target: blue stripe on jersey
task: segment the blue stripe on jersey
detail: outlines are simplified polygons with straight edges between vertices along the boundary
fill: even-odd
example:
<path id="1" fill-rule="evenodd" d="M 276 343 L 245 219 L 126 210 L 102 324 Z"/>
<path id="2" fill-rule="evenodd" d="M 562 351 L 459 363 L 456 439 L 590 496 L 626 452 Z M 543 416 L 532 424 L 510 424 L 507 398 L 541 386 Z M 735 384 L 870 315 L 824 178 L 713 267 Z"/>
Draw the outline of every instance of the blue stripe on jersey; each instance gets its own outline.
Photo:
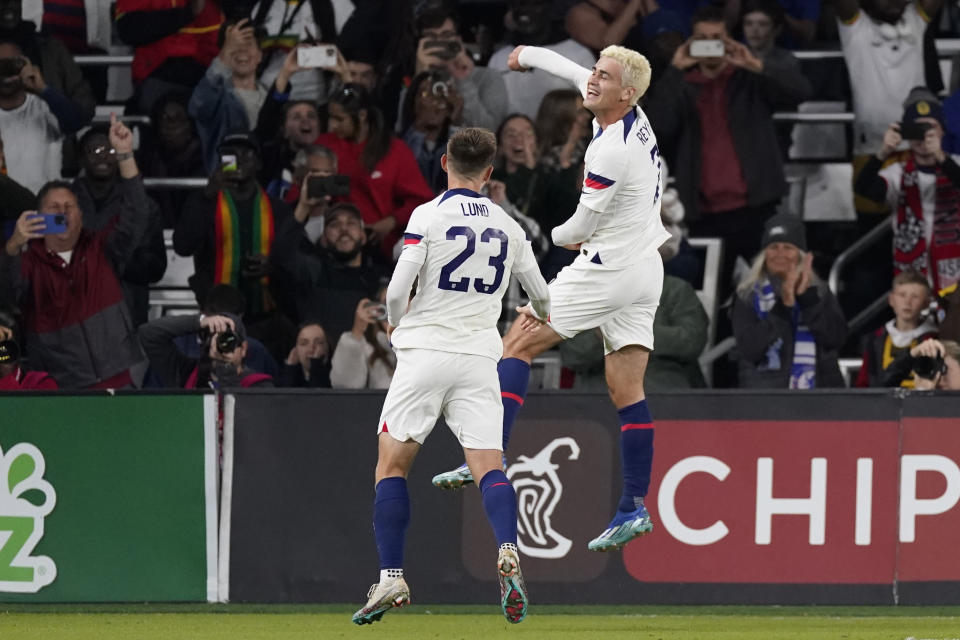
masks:
<path id="1" fill-rule="evenodd" d="M 404 233 L 403 236 L 404 241 L 404 245 L 411 244 L 417 244 L 421 241 L 423 236 L 418 234 L 410 233 Z"/>
<path id="2" fill-rule="evenodd" d="M 637 118 L 636 106 L 624 116 L 623 121 L 623 126 L 624 130 L 623 132 L 624 142 L 627 142 L 627 137 L 633 125 Z"/>
<path id="3" fill-rule="evenodd" d="M 454 189 L 450 189 L 446 191 L 438 203 L 438 205 L 443 203 L 447 199 L 453 196 L 458 195 L 474 198 L 484 198 L 484 195 L 466 188 L 456 188 Z"/>
<path id="4" fill-rule="evenodd" d="M 584 184 L 589 187 L 596 189 L 603 189 L 612 186 L 615 182 L 615 181 L 591 172 L 587 172 L 587 175 Z"/>

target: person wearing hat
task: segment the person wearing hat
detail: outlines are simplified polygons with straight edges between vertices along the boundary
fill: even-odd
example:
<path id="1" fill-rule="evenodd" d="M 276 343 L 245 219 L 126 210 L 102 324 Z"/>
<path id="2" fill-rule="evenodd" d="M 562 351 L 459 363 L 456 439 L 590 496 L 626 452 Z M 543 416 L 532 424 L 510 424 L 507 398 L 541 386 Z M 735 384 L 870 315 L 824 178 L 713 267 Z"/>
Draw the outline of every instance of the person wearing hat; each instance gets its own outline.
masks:
<path id="1" fill-rule="evenodd" d="M 273 379 L 270 375 L 253 371 L 244 366 L 243 361 L 249 347 L 246 330 L 242 320 L 233 314 L 225 313 L 217 315 L 166 316 L 141 326 L 138 332 L 140 342 L 149 360 L 153 374 L 168 388 L 204 389 L 213 386 L 217 388 L 242 387 L 273 387 Z M 203 353 L 199 359 L 184 355 L 176 346 L 177 337 L 198 333 L 203 336 Z"/>
<path id="2" fill-rule="evenodd" d="M 178 255 L 194 257 L 195 272 L 189 282 L 201 307 L 205 306 L 206 293 L 214 284 L 228 284 L 239 288 L 247 302 L 245 317 L 253 325 L 273 313 L 275 304 L 269 288 L 268 260 L 276 230 L 281 222 L 290 216 L 289 207 L 279 199 L 268 195 L 257 181 L 256 175 L 260 167 L 260 147 L 254 136 L 248 133 L 233 133 L 224 137 L 218 148 L 219 164 L 212 174 L 206 190 L 190 196 L 173 232 L 174 248 Z"/>
<path id="3" fill-rule="evenodd" d="M 739 355 L 739 387 L 744 388 L 779 388 L 802 389 L 845 386 L 837 361 L 837 351 L 843 344 L 847 335 L 846 321 L 834 296 L 812 269 L 812 254 L 807 252 L 806 235 L 802 220 L 790 214 L 778 214 L 767 220 L 762 237 L 763 249 L 756 257 L 748 274 L 739 284 L 733 305 L 731 321 Z"/>
<path id="4" fill-rule="evenodd" d="M 943 151 L 944 119 L 942 103 L 925 87 L 916 87 L 908 94 L 900 122 L 891 123 L 884 135 L 882 148 L 868 161 L 855 184 L 855 192 L 877 202 L 885 202 L 894 210 L 893 264 L 895 273 L 913 269 L 925 274 L 934 292 L 945 290 L 960 280 L 960 167 L 955 158 Z M 894 159 L 894 153 L 905 140 L 909 148 Z M 883 167 L 893 157 L 892 162 Z"/>
<path id="5" fill-rule="evenodd" d="M 14 339 L 14 325 L 13 318 L 7 314 L 0 312 L 0 391 L 37 390 L 55 390 L 59 388 L 56 382 L 48 373 L 39 371 L 26 371 L 21 367 L 19 343 Z"/>
<path id="6" fill-rule="evenodd" d="M 304 229 L 314 208 L 326 205 L 323 198 L 310 198 L 306 183 L 315 172 L 310 172 L 304 178 L 300 190 L 300 197 L 293 215 L 280 226 L 271 256 L 278 296 L 284 300 L 293 301 L 295 321 L 301 323 L 309 321 L 318 322 L 326 329 L 331 351 L 335 348 L 341 334 L 352 330 L 356 307 L 362 299 L 375 297 L 382 280 L 389 275 L 362 251 L 367 239 L 362 215 L 357 207 L 347 202 L 334 203 L 325 208 L 323 232 L 314 244 L 310 242 Z"/>

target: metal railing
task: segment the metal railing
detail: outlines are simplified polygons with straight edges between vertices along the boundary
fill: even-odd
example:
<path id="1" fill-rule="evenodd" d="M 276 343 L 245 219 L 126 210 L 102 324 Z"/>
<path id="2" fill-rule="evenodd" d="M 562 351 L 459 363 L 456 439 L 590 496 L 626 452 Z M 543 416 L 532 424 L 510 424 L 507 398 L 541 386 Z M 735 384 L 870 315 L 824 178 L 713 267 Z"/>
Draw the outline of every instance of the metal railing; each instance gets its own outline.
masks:
<path id="1" fill-rule="evenodd" d="M 834 296 L 839 296 L 840 275 L 850 261 L 868 249 L 892 231 L 893 213 L 852 244 L 836 258 L 831 268 L 828 278 L 828 285 Z"/>

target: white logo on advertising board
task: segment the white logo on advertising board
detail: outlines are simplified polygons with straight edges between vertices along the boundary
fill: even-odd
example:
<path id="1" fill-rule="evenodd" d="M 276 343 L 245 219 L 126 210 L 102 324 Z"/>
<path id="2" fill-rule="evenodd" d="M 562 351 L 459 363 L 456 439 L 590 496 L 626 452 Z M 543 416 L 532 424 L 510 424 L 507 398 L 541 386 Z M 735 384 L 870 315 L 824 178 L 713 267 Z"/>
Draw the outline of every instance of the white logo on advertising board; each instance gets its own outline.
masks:
<path id="1" fill-rule="evenodd" d="M 56 494 L 50 483 L 43 479 L 46 464 L 43 455 L 37 447 L 28 443 L 19 443 L 10 448 L 6 455 L 0 448 L 0 592 L 11 592 L 34 593 L 53 582 L 57 574 L 56 566 L 51 558 L 44 556 L 30 556 L 44 532 L 44 518 L 55 508 Z M 41 504 L 33 504 L 39 498 L 38 491 L 44 499 Z M 32 492 L 33 502 L 26 497 L 27 492 Z"/>
<path id="2" fill-rule="evenodd" d="M 560 467 L 552 462 L 551 457 L 556 450 L 563 447 L 569 449 L 568 461 L 579 459 L 580 447 L 572 437 L 562 437 L 554 440 L 533 457 L 518 456 L 518 461 L 508 467 L 507 475 L 516 490 L 518 502 L 518 547 L 523 554 L 533 557 L 554 559 L 565 557 L 572 545 L 572 541 L 553 529 L 551 521 L 553 512 L 562 497 L 563 488 L 556 471 Z"/>

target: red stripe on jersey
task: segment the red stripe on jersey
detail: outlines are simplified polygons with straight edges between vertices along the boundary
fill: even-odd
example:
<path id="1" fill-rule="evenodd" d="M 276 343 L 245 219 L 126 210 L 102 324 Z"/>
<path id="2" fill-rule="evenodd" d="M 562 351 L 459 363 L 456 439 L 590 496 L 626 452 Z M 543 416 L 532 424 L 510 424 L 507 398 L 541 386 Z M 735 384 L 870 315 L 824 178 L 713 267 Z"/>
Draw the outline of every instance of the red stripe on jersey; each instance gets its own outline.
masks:
<path id="1" fill-rule="evenodd" d="M 621 431 L 625 431 L 637 429 L 654 429 L 654 423 L 629 423 L 621 426 Z"/>
<path id="2" fill-rule="evenodd" d="M 388 433 L 388 430 L 387 423 L 384 421 L 381 428 L 381 431 L 385 433 Z"/>
<path id="3" fill-rule="evenodd" d="M 524 399 L 520 396 L 516 394 L 504 391 L 501 391 L 501 395 L 503 398 L 507 398 L 512 400 L 516 402 L 522 406 L 524 403 Z"/>

